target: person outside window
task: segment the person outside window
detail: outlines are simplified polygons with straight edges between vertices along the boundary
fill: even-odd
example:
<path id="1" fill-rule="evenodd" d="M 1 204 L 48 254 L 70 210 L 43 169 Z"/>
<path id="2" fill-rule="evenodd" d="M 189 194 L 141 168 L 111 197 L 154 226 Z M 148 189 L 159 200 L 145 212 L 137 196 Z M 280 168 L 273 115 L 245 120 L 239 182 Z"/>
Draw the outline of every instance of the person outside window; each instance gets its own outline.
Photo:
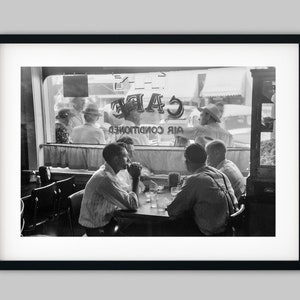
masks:
<path id="1" fill-rule="evenodd" d="M 96 104 L 89 104 L 83 112 L 84 114 L 85 124 L 73 128 L 71 136 L 71 140 L 73 143 L 94 144 L 105 144 L 105 138 L 103 130 L 101 128 L 97 128 L 95 124 L 98 120 L 101 114 L 99 112 L 98 108 Z"/>
<path id="2" fill-rule="evenodd" d="M 140 126 L 140 118 L 141 120 L 140 114 L 137 110 L 137 105 L 133 102 L 127 102 L 122 109 L 122 112 L 125 120 L 124 121 L 121 125 L 121 127 L 127 127 L 131 128 Z M 129 134 L 125 134 L 117 135 L 117 139 L 119 139 L 123 137 L 128 136 L 134 141 L 134 145 L 150 145 L 150 142 L 146 135 L 142 133 L 131 133 Z"/>
<path id="3" fill-rule="evenodd" d="M 56 117 L 57 121 L 55 124 L 55 129 L 56 143 L 60 143 L 62 144 L 69 143 L 70 141 L 70 135 L 71 129 L 69 125 L 70 119 L 73 115 L 70 109 L 64 108 L 62 109 L 60 109 Z"/>
<path id="4" fill-rule="evenodd" d="M 71 99 L 71 104 L 73 108 L 73 115 L 71 119 L 70 120 L 70 127 L 73 128 L 81 125 L 84 124 L 84 120 L 82 112 L 83 112 L 84 107 L 85 103 L 85 99 L 80 97 L 75 97 Z"/>
<path id="5" fill-rule="evenodd" d="M 199 120 L 200 124 L 193 127 L 194 128 L 187 127 L 183 128 L 183 132 L 175 135 L 176 139 L 180 139 L 182 144 L 182 139 L 185 139 L 185 143 L 188 144 L 188 140 L 193 140 L 197 143 L 201 144 L 203 147 L 208 142 L 212 140 L 218 139 L 223 140 L 226 146 L 231 148 L 234 144 L 232 135 L 228 131 L 224 129 L 220 126 L 221 120 L 221 113 L 217 106 L 213 104 L 209 104 L 205 107 L 199 108 L 197 109 L 201 112 Z"/>

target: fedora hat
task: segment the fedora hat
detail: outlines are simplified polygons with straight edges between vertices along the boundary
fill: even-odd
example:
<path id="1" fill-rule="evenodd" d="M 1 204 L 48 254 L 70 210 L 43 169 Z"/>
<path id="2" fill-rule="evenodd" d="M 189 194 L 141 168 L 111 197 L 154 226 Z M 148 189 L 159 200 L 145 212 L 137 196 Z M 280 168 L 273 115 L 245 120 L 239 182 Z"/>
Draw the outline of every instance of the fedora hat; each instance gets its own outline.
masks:
<path id="1" fill-rule="evenodd" d="M 198 109 L 201 113 L 203 111 L 209 114 L 216 122 L 220 123 L 221 112 L 220 111 L 216 105 L 210 103 L 210 104 L 206 105 L 208 106 L 198 108 Z"/>
<path id="2" fill-rule="evenodd" d="M 88 104 L 83 112 L 84 114 L 88 114 L 97 116 L 101 116 L 101 113 L 100 113 L 98 108 L 96 104 L 92 103 L 90 104 Z"/>

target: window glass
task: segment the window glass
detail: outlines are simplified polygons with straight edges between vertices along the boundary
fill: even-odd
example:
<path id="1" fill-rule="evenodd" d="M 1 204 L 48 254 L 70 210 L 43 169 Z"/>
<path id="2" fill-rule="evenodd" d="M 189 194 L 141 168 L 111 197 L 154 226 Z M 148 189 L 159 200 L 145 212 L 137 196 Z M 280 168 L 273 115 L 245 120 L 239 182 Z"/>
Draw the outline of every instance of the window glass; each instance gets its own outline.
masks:
<path id="1" fill-rule="evenodd" d="M 221 92 L 217 85 L 214 93 L 214 82 L 207 83 L 205 79 L 214 80 L 207 76 L 211 69 L 189 70 L 145 73 L 142 68 L 140 73 L 120 74 L 97 74 L 87 75 L 88 89 L 88 97 L 64 97 L 64 75 L 49 76 L 45 79 L 44 84 L 45 108 L 47 117 L 46 122 L 47 142 L 56 143 L 105 144 L 115 141 L 122 136 L 127 135 L 133 138 L 135 145 L 152 146 L 185 146 L 196 141 L 201 128 L 201 112 L 197 109 L 212 104 L 216 104 L 220 112 L 218 126 L 232 137 L 233 142 L 229 145 L 250 147 L 251 115 L 251 93 L 252 89 L 249 68 L 219 68 L 221 75 L 228 77 L 230 73 L 226 74 L 227 70 L 239 69 L 242 79 L 236 80 L 241 85 L 233 92 L 231 86 Z M 217 129 L 207 129 L 207 125 L 203 125 L 205 129 L 205 143 L 210 139 L 210 132 Z M 206 84 L 209 84 L 210 90 L 208 96 L 201 93 Z M 218 74 L 218 69 L 214 69 L 214 76 Z M 66 76 L 74 76 L 83 74 L 65 75 Z"/>
<path id="2" fill-rule="evenodd" d="M 275 108 L 276 104 L 275 81 L 267 81 L 263 83 L 263 99 L 262 108 L 261 131 L 260 156 L 260 165 L 267 166 L 275 166 L 275 157 L 276 159 L 275 150 L 275 141 L 276 127 Z"/>

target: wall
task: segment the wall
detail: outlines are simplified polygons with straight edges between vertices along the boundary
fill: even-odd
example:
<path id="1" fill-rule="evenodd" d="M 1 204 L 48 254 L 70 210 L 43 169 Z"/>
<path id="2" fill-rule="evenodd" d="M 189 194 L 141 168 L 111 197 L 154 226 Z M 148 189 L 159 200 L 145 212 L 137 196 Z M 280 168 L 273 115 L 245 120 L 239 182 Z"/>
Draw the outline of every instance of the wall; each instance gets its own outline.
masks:
<path id="1" fill-rule="evenodd" d="M 21 125 L 21 141 L 22 139 L 21 148 L 21 169 L 36 169 L 37 167 L 36 139 L 35 136 L 35 123 L 34 118 L 33 99 L 32 89 L 31 74 L 31 69 L 28 67 L 22 67 L 21 70 Z"/>

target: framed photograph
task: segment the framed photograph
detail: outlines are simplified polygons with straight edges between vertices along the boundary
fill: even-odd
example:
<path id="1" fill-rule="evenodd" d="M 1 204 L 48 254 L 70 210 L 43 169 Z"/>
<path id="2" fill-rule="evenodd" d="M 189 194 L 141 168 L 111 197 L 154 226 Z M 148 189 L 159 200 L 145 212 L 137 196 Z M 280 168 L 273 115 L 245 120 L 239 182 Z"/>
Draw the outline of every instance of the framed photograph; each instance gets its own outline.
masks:
<path id="1" fill-rule="evenodd" d="M 0 269 L 123 270 L 281 270 L 299 269 L 299 88 L 299 35 L 0 35 L 1 151 L 0 252 Z"/>

